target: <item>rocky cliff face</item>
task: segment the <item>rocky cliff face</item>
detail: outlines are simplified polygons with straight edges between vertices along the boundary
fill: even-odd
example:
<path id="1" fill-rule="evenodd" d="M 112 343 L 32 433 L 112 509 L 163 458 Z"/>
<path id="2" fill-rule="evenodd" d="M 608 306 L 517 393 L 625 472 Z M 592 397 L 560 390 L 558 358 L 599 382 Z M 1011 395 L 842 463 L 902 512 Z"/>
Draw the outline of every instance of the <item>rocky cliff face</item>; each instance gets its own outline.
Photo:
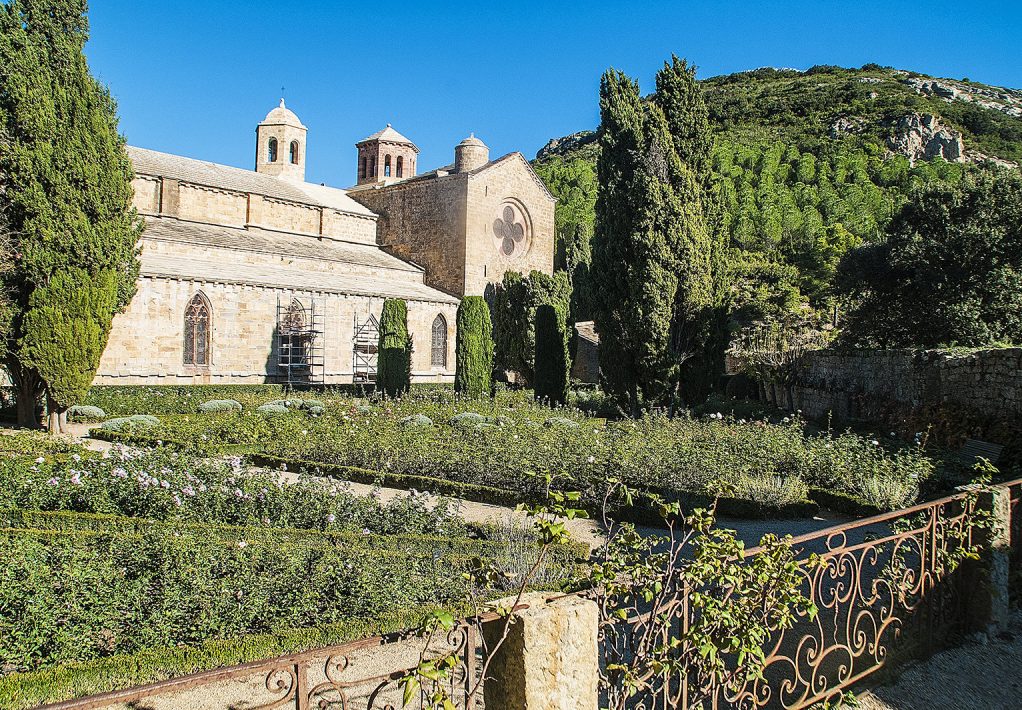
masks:
<path id="1" fill-rule="evenodd" d="M 949 162 L 965 162 L 965 150 L 961 133 L 943 125 L 937 117 L 929 114 L 909 114 L 899 119 L 895 125 L 892 134 L 887 143 L 892 152 L 906 156 L 913 164 L 919 160 L 930 160 L 936 158 L 942 158 Z"/>
<path id="2" fill-rule="evenodd" d="M 580 131 L 564 137 L 550 139 L 538 152 L 535 159 L 541 161 L 557 154 L 562 156 L 576 153 L 581 149 L 589 145 L 595 146 L 597 135 L 595 131 Z"/>
<path id="3" fill-rule="evenodd" d="M 986 86 L 980 87 L 969 83 L 946 79 L 935 79 L 914 77 L 901 80 L 922 96 L 934 96 L 949 102 L 959 100 L 977 104 L 985 108 L 998 111 L 1017 118 L 1022 116 L 1022 91 L 1004 88 Z"/>

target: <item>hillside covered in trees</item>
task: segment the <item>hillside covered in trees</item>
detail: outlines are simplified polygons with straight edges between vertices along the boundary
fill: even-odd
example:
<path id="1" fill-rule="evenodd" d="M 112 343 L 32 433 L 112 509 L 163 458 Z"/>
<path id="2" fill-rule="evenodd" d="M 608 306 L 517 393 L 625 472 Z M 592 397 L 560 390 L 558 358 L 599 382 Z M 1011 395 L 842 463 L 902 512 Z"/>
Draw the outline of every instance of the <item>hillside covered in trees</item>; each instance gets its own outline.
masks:
<path id="1" fill-rule="evenodd" d="M 805 71 L 766 68 L 699 81 L 715 139 L 711 157 L 709 223 L 728 237 L 733 322 L 736 326 L 766 318 L 829 321 L 841 309 L 833 289 L 838 262 L 850 248 L 881 241 L 891 221 L 914 187 L 936 182 L 955 184 L 974 166 L 993 163 L 1012 168 L 1022 162 L 1022 91 L 998 88 L 969 81 L 942 79 L 869 64 L 858 70 L 821 65 Z M 568 271 L 573 280 L 572 319 L 583 320 L 590 316 L 586 292 L 596 196 L 596 133 L 583 132 L 551 141 L 538 154 L 534 166 L 559 200 L 556 219 L 558 235 L 557 267 Z"/>

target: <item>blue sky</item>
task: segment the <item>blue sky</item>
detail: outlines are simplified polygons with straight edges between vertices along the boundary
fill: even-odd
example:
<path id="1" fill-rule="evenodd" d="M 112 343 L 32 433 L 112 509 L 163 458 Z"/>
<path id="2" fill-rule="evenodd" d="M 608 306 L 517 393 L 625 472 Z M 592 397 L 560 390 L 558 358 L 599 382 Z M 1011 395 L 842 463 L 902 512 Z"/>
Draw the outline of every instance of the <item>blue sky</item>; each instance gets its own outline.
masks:
<path id="1" fill-rule="evenodd" d="M 1022 89 L 1022 2 L 1005 0 L 998 2 L 771 2 L 520 2 L 495 4 L 451 2 L 269 2 L 262 0 L 153 3 L 136 0 L 94 0 L 90 9 L 91 39 L 86 51 L 93 71 L 120 102 L 121 130 L 132 144 L 248 168 L 254 163 L 254 127 L 277 102 L 284 86 L 287 103 L 310 129 L 307 180 L 345 187 L 355 180 L 355 142 L 389 123 L 420 146 L 419 171 L 451 162 L 453 146 L 471 131 L 488 143 L 494 156 L 519 149 L 530 159 L 549 138 L 596 126 L 598 78 L 611 65 L 638 78 L 645 92 L 652 89 L 655 72 L 672 51 L 697 64 L 701 77 L 767 66 L 805 68 L 817 64 L 859 66 L 868 62 Z"/>

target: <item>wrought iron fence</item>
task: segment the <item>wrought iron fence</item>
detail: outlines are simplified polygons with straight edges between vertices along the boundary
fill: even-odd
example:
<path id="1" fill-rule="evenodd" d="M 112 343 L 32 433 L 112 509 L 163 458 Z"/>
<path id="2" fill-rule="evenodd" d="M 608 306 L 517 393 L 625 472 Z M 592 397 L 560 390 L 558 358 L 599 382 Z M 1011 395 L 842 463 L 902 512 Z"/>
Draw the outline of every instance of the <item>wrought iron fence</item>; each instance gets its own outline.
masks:
<path id="1" fill-rule="evenodd" d="M 844 692 L 899 661 L 937 651 L 967 629 L 966 596 L 970 580 L 966 568 L 955 564 L 962 550 L 973 546 L 973 525 L 977 512 L 976 497 L 964 493 L 794 538 L 792 543 L 801 558 L 802 592 L 817 605 L 817 616 L 801 616 L 792 628 L 776 634 L 769 642 L 763 676 L 738 687 L 688 687 L 681 672 L 635 705 L 648 710 L 701 707 L 754 709 L 763 708 L 799 709 L 837 700 Z M 48 710 L 82 710 L 113 705 L 152 708 L 243 707 L 229 701 L 208 702 L 212 688 L 223 698 L 233 693 L 251 710 L 330 708 L 377 710 L 402 708 L 400 679 L 419 664 L 423 639 L 398 633 L 182 677 L 155 684 L 48 706 Z M 436 641 L 429 656 L 455 652 L 461 661 L 447 688 L 459 708 L 474 708 L 482 701 L 468 696 L 479 679 L 483 647 L 479 625 L 502 618 L 491 614 L 459 622 L 450 634 Z M 1016 584 L 1022 581 L 1022 479 L 1006 484 L 1011 500 L 1012 570 Z M 688 605 L 684 599 L 670 610 L 674 635 L 683 632 L 689 619 Z M 428 705 L 421 694 L 407 707 L 420 708 Z M 748 558 L 760 551 L 754 547 L 745 553 Z M 807 563 L 816 554 L 817 564 Z"/>
<path id="2" fill-rule="evenodd" d="M 301 710 L 335 708 L 343 710 L 392 710 L 403 707 L 417 710 L 429 706 L 424 690 L 417 691 L 409 704 L 403 706 L 401 678 L 418 665 L 424 644 L 424 639 L 405 633 L 396 633 L 291 655 L 181 677 L 162 682 L 45 706 L 42 710 L 83 710 L 113 706 L 160 710 L 164 708 L 246 708 L 250 710 Z M 460 622 L 450 631 L 430 643 L 430 655 L 456 653 L 460 662 L 449 680 L 444 681 L 447 692 L 459 710 L 474 708 L 477 702 L 468 696 L 478 680 L 482 647 L 477 624 L 501 618 L 491 614 Z"/>
<path id="3" fill-rule="evenodd" d="M 802 558 L 803 592 L 819 609 L 814 620 L 804 615 L 792 628 L 775 635 L 768 649 L 763 677 L 736 689 L 714 688 L 710 695 L 712 707 L 758 708 L 775 707 L 795 709 L 838 700 L 845 691 L 889 665 L 905 658 L 929 655 L 965 629 L 966 619 L 961 569 L 953 562 L 959 552 L 972 544 L 975 500 L 964 493 L 796 538 L 792 541 Z M 812 552 L 820 556 L 817 567 L 804 562 Z M 757 553 L 755 547 L 747 552 L 748 557 Z"/>

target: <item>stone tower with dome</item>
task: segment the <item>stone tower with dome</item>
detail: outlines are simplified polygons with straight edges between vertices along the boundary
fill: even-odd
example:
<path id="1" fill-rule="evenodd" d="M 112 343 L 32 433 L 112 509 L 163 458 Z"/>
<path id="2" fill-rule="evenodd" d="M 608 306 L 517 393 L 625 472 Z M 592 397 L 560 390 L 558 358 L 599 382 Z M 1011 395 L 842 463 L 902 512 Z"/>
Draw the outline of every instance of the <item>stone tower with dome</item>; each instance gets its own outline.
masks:
<path id="1" fill-rule="evenodd" d="M 305 165 L 307 129 L 301 122 L 296 114 L 287 108 L 282 97 L 278 106 L 270 111 L 262 122 L 256 127 L 256 153 L 255 168 L 257 172 L 300 182 L 305 181 Z"/>

